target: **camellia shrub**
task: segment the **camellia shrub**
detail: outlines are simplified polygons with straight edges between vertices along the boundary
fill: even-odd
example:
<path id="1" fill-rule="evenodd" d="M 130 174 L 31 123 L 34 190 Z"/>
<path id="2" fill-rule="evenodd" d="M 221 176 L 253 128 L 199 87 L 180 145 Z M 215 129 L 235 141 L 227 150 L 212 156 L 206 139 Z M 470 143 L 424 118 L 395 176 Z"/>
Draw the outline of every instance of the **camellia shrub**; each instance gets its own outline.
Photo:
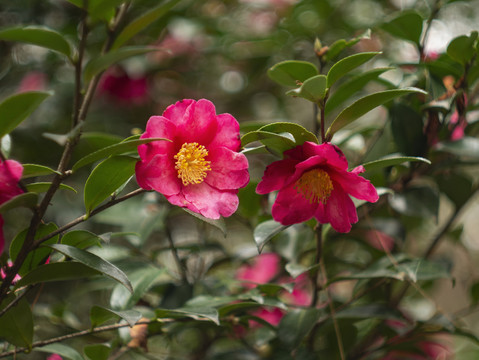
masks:
<path id="1" fill-rule="evenodd" d="M 0 359 L 244 359 L 338 359 L 342 360 L 445 359 L 479 359 L 479 329 L 473 316 L 478 309 L 477 238 L 479 146 L 478 132 L 479 38 L 475 29 L 455 35 L 446 30 L 477 23 L 477 1 L 459 1 L 207 0 L 51 0 L 23 0 L 0 3 Z"/>

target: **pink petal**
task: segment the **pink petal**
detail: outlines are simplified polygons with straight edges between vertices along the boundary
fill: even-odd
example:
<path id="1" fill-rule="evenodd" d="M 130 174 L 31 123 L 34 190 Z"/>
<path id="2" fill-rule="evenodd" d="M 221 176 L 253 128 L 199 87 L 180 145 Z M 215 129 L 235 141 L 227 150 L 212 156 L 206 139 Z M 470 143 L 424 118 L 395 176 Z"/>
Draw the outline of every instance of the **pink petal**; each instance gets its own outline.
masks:
<path id="1" fill-rule="evenodd" d="M 141 139 L 150 138 L 164 138 L 174 140 L 176 133 L 176 126 L 166 118 L 162 116 L 153 116 L 148 120 L 145 133 L 140 137 Z M 156 141 L 138 146 L 138 152 L 143 161 L 148 161 L 159 153 L 171 153 L 175 151 L 175 144 L 169 141 Z"/>
<path id="2" fill-rule="evenodd" d="M 347 160 L 341 150 L 335 145 L 328 143 L 324 143 L 319 145 L 311 142 L 305 142 L 303 146 L 304 150 L 303 149 L 304 153 L 307 158 L 315 156 L 320 156 L 327 160 L 327 164 L 337 168 L 346 170 L 348 168 L 348 164 Z"/>
<path id="3" fill-rule="evenodd" d="M 236 211 L 239 202 L 237 194 L 237 191 L 222 191 L 212 187 L 204 182 L 200 184 L 190 185 L 183 188 L 183 193 L 187 202 L 191 204 L 198 210 L 200 214 L 208 218 L 215 219 L 219 219 L 221 216 L 226 217 L 230 216 Z"/>
<path id="4" fill-rule="evenodd" d="M 252 313 L 252 315 L 262 319 L 267 322 L 274 326 L 280 325 L 279 324 L 281 320 L 284 315 L 281 309 L 277 308 L 273 308 L 272 310 L 264 309 L 266 308 L 262 308 Z M 252 318 L 250 325 L 250 326 L 255 327 L 256 322 Z"/>
<path id="5" fill-rule="evenodd" d="M 339 232 L 345 233 L 350 231 L 353 223 L 358 221 L 357 213 L 353 202 L 347 194 L 335 183 L 333 183 L 334 188 L 324 207 L 324 214 L 327 217 L 328 221 L 335 230 Z M 323 216 L 321 213 L 320 217 Z"/>
<path id="6" fill-rule="evenodd" d="M 257 186 L 256 191 L 259 194 L 266 194 L 270 192 L 278 190 L 282 188 L 287 185 L 290 181 L 291 176 L 295 173 L 295 167 L 298 162 L 297 160 L 289 159 L 285 159 L 274 162 L 267 166 L 261 181 Z"/>
<path id="7" fill-rule="evenodd" d="M 267 283 L 276 277 L 280 270 L 279 266 L 280 264 L 280 257 L 275 253 L 264 253 L 259 255 L 254 259 L 254 263 L 251 265 L 244 265 L 238 269 L 236 276 L 237 280 L 244 280 L 260 284 L 265 284 Z M 242 285 L 248 288 L 252 288 L 256 285 L 250 283 L 246 283 Z"/>
<path id="8" fill-rule="evenodd" d="M 136 177 L 138 184 L 144 189 L 149 190 L 153 189 L 166 196 L 169 196 L 177 194 L 181 191 L 181 183 L 178 177 L 178 172 L 174 169 L 174 165 L 170 158 L 167 155 L 159 154 L 153 157 L 150 161 L 138 161 L 135 168 Z"/>
<path id="9" fill-rule="evenodd" d="M 185 99 L 179 101 L 172 105 L 168 106 L 166 110 L 164 111 L 163 116 L 168 119 L 176 125 L 182 122 L 185 113 L 187 108 L 193 103 L 196 101 L 189 99 Z"/>
<path id="10" fill-rule="evenodd" d="M 16 161 L 12 160 L 6 160 L 0 164 L 0 204 L 1 204 L 24 192 L 21 189 L 18 184 L 23 172 L 23 166 Z"/>
<path id="11" fill-rule="evenodd" d="M 172 205 L 176 205 L 180 207 L 186 208 L 196 213 L 200 214 L 200 210 L 187 200 L 182 192 L 179 193 L 174 195 L 168 196 L 166 196 L 166 198 Z"/>
<path id="12" fill-rule="evenodd" d="M 4 221 L 2 216 L 0 216 L 0 256 L 3 253 L 5 244 L 5 240 L 3 232 L 3 229 Z"/>
<path id="13" fill-rule="evenodd" d="M 275 202 L 272 208 L 272 215 L 275 221 L 277 221 L 284 225 L 290 225 L 309 220 L 314 214 L 317 207 L 317 203 L 309 203 L 296 189 L 293 183 L 279 191 Z"/>
<path id="14" fill-rule="evenodd" d="M 208 145 L 216 135 L 217 132 L 222 130 L 218 126 L 214 105 L 209 100 L 202 99 L 197 102 L 192 102 L 186 110 L 182 119 L 177 125 L 178 140 L 182 143 L 196 142 L 202 145 Z"/>
<path id="15" fill-rule="evenodd" d="M 246 156 L 223 147 L 210 149 L 207 160 L 211 161 L 211 170 L 205 179 L 205 182 L 214 187 L 221 190 L 232 190 L 244 187 L 249 182 L 248 163 Z"/>
<path id="16" fill-rule="evenodd" d="M 234 151 L 238 151 L 240 147 L 239 122 L 231 115 L 226 113 L 224 114 L 220 114 L 216 116 L 219 131 L 216 134 L 214 138 L 211 142 L 208 147 L 211 148 L 220 146 L 225 147 Z"/>
<path id="17" fill-rule="evenodd" d="M 372 202 L 376 202 L 379 198 L 379 197 L 375 188 L 370 182 L 370 181 L 356 174 L 360 172 L 365 168 L 359 167 L 350 172 L 344 171 L 331 170 L 331 168 L 328 173 L 332 179 L 340 185 L 345 192 L 353 196 L 358 199 L 367 201 Z"/>

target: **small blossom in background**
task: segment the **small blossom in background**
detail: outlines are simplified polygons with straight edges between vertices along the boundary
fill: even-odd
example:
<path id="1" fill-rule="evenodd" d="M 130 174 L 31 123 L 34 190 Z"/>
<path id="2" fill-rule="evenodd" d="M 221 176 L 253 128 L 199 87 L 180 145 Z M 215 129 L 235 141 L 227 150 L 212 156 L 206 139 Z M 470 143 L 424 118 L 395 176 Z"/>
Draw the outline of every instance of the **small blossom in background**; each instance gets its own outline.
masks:
<path id="1" fill-rule="evenodd" d="M 105 73 L 101 79 L 98 88 L 100 93 L 109 97 L 113 100 L 127 105 L 135 104 L 140 105 L 148 101 L 148 84 L 145 76 L 132 77 L 122 67 L 114 67 Z"/>
<path id="2" fill-rule="evenodd" d="M 284 225 L 289 225 L 306 221 L 314 217 L 322 224 L 330 223 L 336 231 L 345 233 L 350 231 L 352 225 L 358 221 L 356 209 L 350 195 L 358 199 L 373 202 L 378 201 L 378 195 L 376 190 L 370 182 L 358 175 L 365 170 L 361 165 L 349 172 L 346 158 L 338 147 L 329 143 L 319 145 L 311 142 L 307 142 L 284 153 L 284 159 L 274 162 L 267 167 L 261 182 L 257 186 L 256 193 L 265 194 L 279 190 L 278 195 L 272 208 L 272 215 L 274 219 Z"/>
<path id="3" fill-rule="evenodd" d="M 136 166 L 136 178 L 141 187 L 148 190 L 154 190 L 164 195 L 171 204 L 187 208 L 208 218 L 217 219 L 221 216 L 228 217 L 236 211 L 239 202 L 237 194 L 239 188 L 246 186 L 249 181 L 248 162 L 244 154 L 238 153 L 240 147 L 239 124 L 231 114 L 217 114 L 214 106 L 210 101 L 203 99 L 197 101 L 188 99 L 180 101 L 166 109 L 162 116 L 152 116 L 148 121 L 145 132 L 140 138 L 165 138 L 172 141 L 156 141 L 138 146 L 138 151 L 141 159 Z"/>
<path id="4" fill-rule="evenodd" d="M 31 91 L 41 91 L 46 89 L 47 80 L 47 76 L 43 73 L 38 71 L 31 71 L 24 76 L 21 81 L 19 85 L 17 90 L 19 93 Z"/>
<path id="5" fill-rule="evenodd" d="M 18 185 L 18 184 L 23 172 L 23 166 L 16 161 L 12 160 L 7 160 L 0 163 L 0 205 L 8 201 L 19 194 L 24 193 Z M 4 251 L 5 241 L 3 233 L 3 229 L 4 221 L 0 215 L 0 254 Z"/>
<path id="6" fill-rule="evenodd" d="M 48 355 L 47 360 L 63 360 L 63 359 L 60 355 L 56 354 L 53 354 L 49 356 Z"/>
<path id="7" fill-rule="evenodd" d="M 463 94 L 457 98 L 456 103 L 456 109 L 451 116 L 449 123 L 449 128 L 451 132 L 450 135 L 450 140 L 454 141 L 462 139 L 465 135 L 464 131 L 468 124 L 464 112 L 466 111 L 460 111 L 464 114 L 459 114 L 459 109 L 464 110 L 467 105 L 467 97 Z"/>

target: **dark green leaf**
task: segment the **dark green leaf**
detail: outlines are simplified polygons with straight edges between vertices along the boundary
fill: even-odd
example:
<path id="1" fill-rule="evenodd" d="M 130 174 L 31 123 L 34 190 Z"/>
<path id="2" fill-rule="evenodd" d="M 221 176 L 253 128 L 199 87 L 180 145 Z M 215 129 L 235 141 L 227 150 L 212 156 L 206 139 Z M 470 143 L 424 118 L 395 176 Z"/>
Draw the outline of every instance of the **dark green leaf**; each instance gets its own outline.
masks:
<path id="1" fill-rule="evenodd" d="M 242 146 L 255 141 L 259 141 L 265 145 L 268 151 L 277 156 L 282 157 L 284 152 L 285 151 L 296 147 L 293 136 L 288 133 L 277 134 L 272 132 L 262 131 L 258 130 L 245 134 L 241 139 Z"/>
<path id="2" fill-rule="evenodd" d="M 37 204 L 38 196 L 36 193 L 25 193 L 16 196 L 8 201 L 0 205 L 0 214 L 17 207 L 25 207 L 33 209 L 36 205 Z"/>
<path id="3" fill-rule="evenodd" d="M 423 23 L 423 18 L 418 12 L 414 11 L 410 11 L 406 12 L 401 12 L 399 16 L 381 25 L 382 28 L 391 34 L 399 38 L 413 42 L 417 45 L 421 44 L 420 43 L 420 38 L 422 33 Z"/>
<path id="4" fill-rule="evenodd" d="M 473 31 L 470 36 L 463 35 L 455 38 L 449 44 L 447 48 L 447 54 L 453 59 L 457 61 L 463 65 L 467 64 L 472 58 L 476 52 L 475 46 L 474 46 L 478 37 L 478 31 Z"/>
<path id="5" fill-rule="evenodd" d="M 296 145 L 301 145 L 305 142 L 308 141 L 316 143 L 319 143 L 317 137 L 302 126 L 301 125 L 289 122 L 278 122 L 262 126 L 258 131 L 263 131 L 275 133 L 279 134 L 286 133 L 290 133 L 294 137 Z"/>
<path id="6" fill-rule="evenodd" d="M 430 164 L 432 163 L 429 160 L 421 157 L 401 156 L 388 156 L 388 157 L 363 164 L 364 169 L 367 171 L 375 170 L 381 168 L 388 167 L 401 164 L 407 162 L 414 162 L 418 161 Z"/>
<path id="7" fill-rule="evenodd" d="M 109 358 L 111 351 L 112 350 L 110 346 L 102 344 L 94 344 L 92 345 L 86 345 L 83 349 L 83 351 L 88 358 L 88 359 L 93 360 L 106 360 Z"/>
<path id="8" fill-rule="evenodd" d="M 31 91 L 13 95 L 4 100 L 0 105 L 0 138 L 12 131 L 24 120 L 48 97 L 53 93 L 47 92 Z"/>
<path id="9" fill-rule="evenodd" d="M 99 245 L 103 240 L 102 238 L 95 234 L 85 230 L 75 230 L 67 233 L 62 237 L 61 242 L 63 244 L 72 246 L 83 249 L 96 245 Z"/>
<path id="10" fill-rule="evenodd" d="M 468 176 L 455 172 L 451 172 L 447 171 L 446 173 L 441 173 L 436 176 L 436 181 L 439 187 L 440 191 L 446 194 L 455 204 L 456 208 L 460 208 L 468 201 L 469 201 L 472 195 L 472 190 L 473 184 L 472 179 Z"/>
<path id="11" fill-rule="evenodd" d="M 427 147 L 427 138 L 424 133 L 424 129 L 422 115 L 409 106 L 408 106 L 401 103 L 392 105 L 389 112 L 390 115 L 392 135 L 396 144 L 398 151 L 403 154 L 410 156 L 419 156 L 425 154 Z"/>
<path id="12" fill-rule="evenodd" d="M 89 9 L 88 10 L 90 14 L 94 17 L 109 22 L 115 13 L 115 8 L 125 2 L 122 0 L 89 0 L 88 5 Z"/>
<path id="13" fill-rule="evenodd" d="M 117 281 L 122 284 L 133 294 L 133 289 L 130 282 L 124 273 L 118 268 L 116 266 L 92 253 L 70 246 L 62 244 L 52 244 L 47 246 L 61 253 L 66 256 L 78 261 L 91 268 L 98 271 L 107 276 Z"/>
<path id="14" fill-rule="evenodd" d="M 399 320 L 403 320 L 402 314 L 398 311 L 394 309 L 388 307 L 384 305 L 370 304 L 369 305 L 350 307 L 336 313 L 336 318 L 339 319 L 380 319 Z"/>
<path id="15" fill-rule="evenodd" d="M 286 94 L 291 96 L 303 98 L 317 104 L 322 101 L 325 97 L 327 93 L 327 80 L 326 76 L 322 75 L 316 75 L 316 76 L 309 78 L 303 82 L 299 88 L 292 90 L 288 91 Z"/>
<path id="16" fill-rule="evenodd" d="M 18 288 L 29 285 L 39 283 L 70 280 L 92 277 L 92 276 L 101 275 L 99 271 L 93 269 L 81 263 L 72 261 L 66 262 L 59 262 L 40 265 L 25 275 L 15 284 L 15 288 Z"/>
<path id="17" fill-rule="evenodd" d="M 255 229 L 253 234 L 256 244 L 258 248 L 258 252 L 261 253 L 266 243 L 270 240 L 276 235 L 287 228 L 288 226 L 283 225 L 273 220 L 269 220 L 259 224 Z"/>
<path id="18" fill-rule="evenodd" d="M 438 192 L 429 186 L 422 187 L 415 187 L 407 189 L 401 193 L 396 193 L 390 197 L 389 202 L 392 208 L 398 212 L 410 216 L 416 216 L 425 218 L 432 217 L 437 218 L 439 206 L 439 196 Z"/>
<path id="19" fill-rule="evenodd" d="M 36 193 L 40 193 L 47 192 L 51 185 L 51 182 L 40 182 L 36 183 L 31 183 L 26 185 L 26 189 L 30 192 Z M 77 191 L 72 187 L 62 183 L 59 186 L 60 189 L 69 190 L 75 192 L 73 193 L 77 193 Z"/>
<path id="20" fill-rule="evenodd" d="M 476 304 L 479 303 L 479 282 L 476 282 L 470 287 L 469 292 L 472 304 Z"/>
<path id="21" fill-rule="evenodd" d="M 12 307 L 4 314 L 0 318 L 0 338 L 15 346 L 30 348 L 33 340 L 33 318 L 31 309 L 26 299 L 22 298 L 17 304 Z M 11 295 L 4 300 L 0 306 L 0 309 L 3 309 L 15 299 L 15 296 Z"/>
<path id="22" fill-rule="evenodd" d="M 52 343 L 54 344 L 49 344 L 42 347 L 38 347 L 33 350 L 37 351 L 44 352 L 55 354 L 57 354 L 61 356 L 65 359 L 76 360 L 84 360 L 82 356 L 74 349 L 69 346 L 65 345 L 62 343 Z"/>
<path id="23" fill-rule="evenodd" d="M 328 72 L 327 77 L 327 83 L 326 87 L 329 88 L 339 79 L 346 74 L 361 65 L 368 61 L 373 57 L 381 53 L 379 52 L 365 52 L 352 55 L 344 58 L 334 64 Z"/>
<path id="24" fill-rule="evenodd" d="M 84 157 L 77 162 L 73 165 L 72 170 L 75 171 L 84 166 L 105 158 L 114 155 L 122 154 L 128 152 L 135 151 L 139 145 L 149 143 L 155 141 L 170 141 L 172 140 L 161 138 L 149 138 L 147 139 L 142 139 L 128 140 L 102 148 Z"/>
<path id="25" fill-rule="evenodd" d="M 388 90 L 368 95 L 358 100 L 343 110 L 335 119 L 327 131 L 326 136 L 330 138 L 336 132 L 368 112 L 373 109 L 397 97 L 406 95 L 412 93 L 419 93 L 426 94 L 423 90 L 416 88 L 405 88 L 403 89 Z"/>
<path id="26" fill-rule="evenodd" d="M 218 325 L 219 325 L 219 318 L 217 309 L 212 308 L 183 308 L 177 309 L 172 310 L 168 309 L 156 309 L 155 313 L 158 318 L 178 318 L 187 317 L 196 320 L 208 319 Z"/>
<path id="27" fill-rule="evenodd" d="M 436 148 L 438 151 L 442 151 L 450 153 L 461 157 L 475 159 L 479 159 L 479 138 L 469 137 L 466 136 L 461 139 L 454 141 L 442 142 L 437 144 Z"/>
<path id="28" fill-rule="evenodd" d="M 49 175 L 53 174 L 57 174 L 60 175 L 60 173 L 52 169 L 45 166 L 34 164 L 23 164 L 23 170 L 22 179 L 39 176 Z"/>
<path id="29" fill-rule="evenodd" d="M 179 0 L 170 0 L 156 7 L 141 15 L 137 18 L 129 23 L 121 32 L 116 38 L 113 44 L 112 48 L 113 50 L 118 48 L 130 39 L 149 25 L 156 21 L 163 16 L 168 13 L 169 10 L 179 2 Z"/>
<path id="30" fill-rule="evenodd" d="M 142 315 L 139 311 L 132 310 L 118 311 L 108 309 L 104 307 L 98 306 L 93 306 L 90 311 L 90 320 L 93 328 L 94 328 L 112 319 L 116 319 L 120 318 L 124 320 L 132 327 L 141 319 Z"/>
<path id="31" fill-rule="evenodd" d="M 28 26 L 26 27 L 20 27 L 8 28 L 0 31 L 0 40 L 4 40 L 28 43 L 56 51 L 70 57 L 71 55 L 71 47 L 67 40 L 59 33 L 46 27 L 34 26 Z"/>
<path id="32" fill-rule="evenodd" d="M 291 86 L 295 87 L 312 77 L 318 75 L 318 71 L 315 65 L 309 62 L 303 61 L 292 60 L 288 60 L 279 63 L 275 65 L 268 70 L 268 76 L 274 81 L 281 85 L 287 86 Z"/>
<path id="33" fill-rule="evenodd" d="M 182 210 L 204 222 L 205 222 L 217 228 L 222 232 L 225 237 L 227 233 L 226 224 L 223 218 L 217 219 L 211 219 L 190 210 L 186 208 L 182 208 Z"/>
<path id="34" fill-rule="evenodd" d="M 278 337 L 288 348 L 293 349 L 300 345 L 300 344 L 307 336 L 317 322 L 320 316 L 321 310 L 314 308 L 309 308 L 307 309 L 295 309 L 288 312 L 281 320 L 278 330 Z"/>
<path id="35" fill-rule="evenodd" d="M 88 178 L 85 184 L 84 195 L 84 200 L 87 214 L 90 214 L 91 211 L 105 200 L 130 178 L 134 173 L 137 159 L 130 157 L 121 155 L 108 158 L 96 166 Z"/>

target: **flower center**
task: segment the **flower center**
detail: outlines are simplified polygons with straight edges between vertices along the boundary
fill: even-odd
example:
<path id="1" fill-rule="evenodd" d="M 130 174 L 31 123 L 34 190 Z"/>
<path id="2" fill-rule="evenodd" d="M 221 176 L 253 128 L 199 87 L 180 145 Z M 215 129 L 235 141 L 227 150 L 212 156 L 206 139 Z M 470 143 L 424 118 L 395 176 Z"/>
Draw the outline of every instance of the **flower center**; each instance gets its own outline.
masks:
<path id="1" fill-rule="evenodd" d="M 304 173 L 296 182 L 295 187 L 300 194 L 307 200 L 311 203 L 321 203 L 325 204 L 331 193 L 333 189 L 333 184 L 327 172 L 323 170 L 319 169 L 314 169 Z"/>
<path id="2" fill-rule="evenodd" d="M 184 186 L 191 184 L 201 184 L 207 175 L 207 171 L 211 170 L 210 164 L 212 163 L 204 158 L 208 155 L 208 150 L 202 145 L 194 142 L 192 143 L 184 143 L 178 153 L 173 158 L 177 160 L 175 163 L 175 168 L 178 172 L 178 178 L 181 179 Z"/>

